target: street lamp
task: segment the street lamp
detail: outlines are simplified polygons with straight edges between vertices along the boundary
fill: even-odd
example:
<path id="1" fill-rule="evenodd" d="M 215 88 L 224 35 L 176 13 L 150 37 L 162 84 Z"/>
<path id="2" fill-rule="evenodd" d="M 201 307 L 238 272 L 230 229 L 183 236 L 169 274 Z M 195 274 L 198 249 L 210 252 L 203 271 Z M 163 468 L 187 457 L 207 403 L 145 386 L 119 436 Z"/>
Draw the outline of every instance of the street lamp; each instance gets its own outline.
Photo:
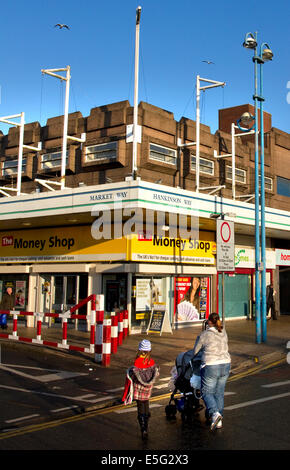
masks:
<path id="1" fill-rule="evenodd" d="M 255 103 L 255 280 L 256 314 L 256 342 L 261 343 L 261 318 L 262 320 L 262 341 L 265 342 L 267 338 L 266 299 L 266 247 L 265 224 L 265 198 L 264 175 L 264 136 L 263 113 L 263 104 L 264 100 L 263 93 L 263 72 L 262 65 L 273 58 L 273 53 L 267 43 L 263 43 L 260 48 L 260 56 L 257 51 L 258 47 L 257 32 L 255 34 L 247 33 L 243 44 L 245 48 L 254 50 L 254 72 L 255 90 L 253 98 Z M 258 101 L 260 104 L 260 128 L 261 150 L 261 205 L 261 263 L 260 260 L 260 245 L 259 222 L 259 156 L 258 139 L 259 135 L 258 126 Z M 260 81 L 260 87 L 258 95 L 258 65 L 259 63 Z M 260 270 L 262 274 L 261 283 L 261 293 L 260 290 Z"/>
<path id="2" fill-rule="evenodd" d="M 245 37 L 244 44 L 243 42 L 243 47 L 250 49 L 255 49 L 257 46 L 257 41 L 255 36 L 251 33 L 247 33 Z"/>
<path id="3" fill-rule="evenodd" d="M 247 112 L 244 112 L 241 117 L 237 122 L 238 125 L 241 130 L 245 130 L 247 131 L 251 130 L 254 125 L 255 118 L 251 113 Z M 240 123 L 245 124 L 243 125 L 248 125 L 252 124 L 252 127 L 248 127 L 247 129 L 242 129 L 240 125 Z"/>

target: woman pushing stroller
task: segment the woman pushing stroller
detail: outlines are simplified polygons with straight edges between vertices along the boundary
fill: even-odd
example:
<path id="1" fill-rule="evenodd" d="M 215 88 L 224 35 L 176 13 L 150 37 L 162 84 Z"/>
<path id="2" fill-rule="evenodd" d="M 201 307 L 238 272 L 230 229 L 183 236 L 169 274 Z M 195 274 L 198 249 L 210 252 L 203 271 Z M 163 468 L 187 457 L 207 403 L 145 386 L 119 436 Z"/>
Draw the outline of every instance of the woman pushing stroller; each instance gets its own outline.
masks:
<path id="1" fill-rule="evenodd" d="M 196 355 L 201 351 L 201 367 L 200 371 L 201 377 L 201 394 L 206 407 L 206 418 L 211 421 L 210 429 L 222 428 L 222 424 L 224 405 L 224 393 L 225 387 L 230 371 L 231 359 L 228 350 L 228 339 L 227 334 L 221 323 L 218 313 L 211 313 L 207 322 L 208 328 L 200 334 L 195 344 L 193 353 Z"/>

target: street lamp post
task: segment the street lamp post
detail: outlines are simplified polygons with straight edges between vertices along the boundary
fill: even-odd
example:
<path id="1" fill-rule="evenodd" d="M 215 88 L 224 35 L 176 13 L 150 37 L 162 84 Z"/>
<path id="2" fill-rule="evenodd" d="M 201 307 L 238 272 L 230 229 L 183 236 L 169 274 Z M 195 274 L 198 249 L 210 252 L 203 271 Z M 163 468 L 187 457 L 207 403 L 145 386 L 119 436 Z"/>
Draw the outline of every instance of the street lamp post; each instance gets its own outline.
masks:
<path id="1" fill-rule="evenodd" d="M 264 127 L 263 104 L 264 100 L 263 95 L 263 64 L 265 61 L 272 60 L 273 54 L 269 47 L 267 43 L 262 43 L 260 51 L 260 119 L 261 149 L 261 246 L 262 272 L 261 288 L 262 290 L 262 302 L 261 306 L 262 318 L 262 341 L 266 343 L 267 337 L 267 321 L 266 314 L 267 316 L 266 299 L 266 243 L 265 220 L 265 196 L 264 173 Z"/>
<path id="2" fill-rule="evenodd" d="M 257 38 L 257 31 L 255 34 L 247 33 L 243 45 L 245 48 L 254 50 L 254 73 L 255 91 L 253 96 L 255 104 L 255 289 L 256 311 L 256 342 L 261 344 L 261 319 L 262 321 L 262 341 L 265 342 L 267 338 L 266 299 L 266 246 L 265 223 L 265 199 L 264 176 L 264 137 L 263 114 L 263 104 L 264 100 L 263 93 L 263 81 L 262 66 L 266 60 L 272 60 L 273 54 L 267 43 L 263 43 L 259 55 L 257 51 L 258 47 Z M 260 172 L 261 185 L 260 189 L 261 193 L 261 259 L 260 256 L 260 242 L 259 219 L 259 141 L 258 118 L 258 103 L 260 103 L 260 128 L 261 150 L 261 174 Z M 260 87 L 258 95 L 258 64 L 260 65 L 259 69 L 260 75 Z M 262 274 L 261 290 L 260 287 L 260 270 Z"/>

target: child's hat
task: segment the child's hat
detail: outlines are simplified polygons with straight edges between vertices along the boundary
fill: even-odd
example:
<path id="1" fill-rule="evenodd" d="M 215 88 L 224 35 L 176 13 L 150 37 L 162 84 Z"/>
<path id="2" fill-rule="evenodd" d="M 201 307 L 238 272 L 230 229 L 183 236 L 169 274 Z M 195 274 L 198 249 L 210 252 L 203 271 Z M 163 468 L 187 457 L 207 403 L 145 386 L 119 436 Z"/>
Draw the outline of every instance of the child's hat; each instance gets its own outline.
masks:
<path id="1" fill-rule="evenodd" d="M 151 351 L 151 342 L 148 340 L 145 339 L 143 340 L 139 343 L 139 351 Z"/>

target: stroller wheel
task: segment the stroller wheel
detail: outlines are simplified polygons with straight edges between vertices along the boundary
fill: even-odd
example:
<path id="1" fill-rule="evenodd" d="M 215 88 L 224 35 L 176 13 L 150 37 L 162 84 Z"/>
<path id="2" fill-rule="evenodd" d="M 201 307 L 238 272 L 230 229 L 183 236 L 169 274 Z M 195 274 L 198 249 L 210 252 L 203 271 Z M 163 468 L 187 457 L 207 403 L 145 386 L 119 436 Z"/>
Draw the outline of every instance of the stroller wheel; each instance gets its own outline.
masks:
<path id="1" fill-rule="evenodd" d="M 176 405 L 172 405 L 170 404 L 165 407 L 165 412 L 167 419 L 172 419 L 176 418 L 176 416 L 177 410 Z"/>

